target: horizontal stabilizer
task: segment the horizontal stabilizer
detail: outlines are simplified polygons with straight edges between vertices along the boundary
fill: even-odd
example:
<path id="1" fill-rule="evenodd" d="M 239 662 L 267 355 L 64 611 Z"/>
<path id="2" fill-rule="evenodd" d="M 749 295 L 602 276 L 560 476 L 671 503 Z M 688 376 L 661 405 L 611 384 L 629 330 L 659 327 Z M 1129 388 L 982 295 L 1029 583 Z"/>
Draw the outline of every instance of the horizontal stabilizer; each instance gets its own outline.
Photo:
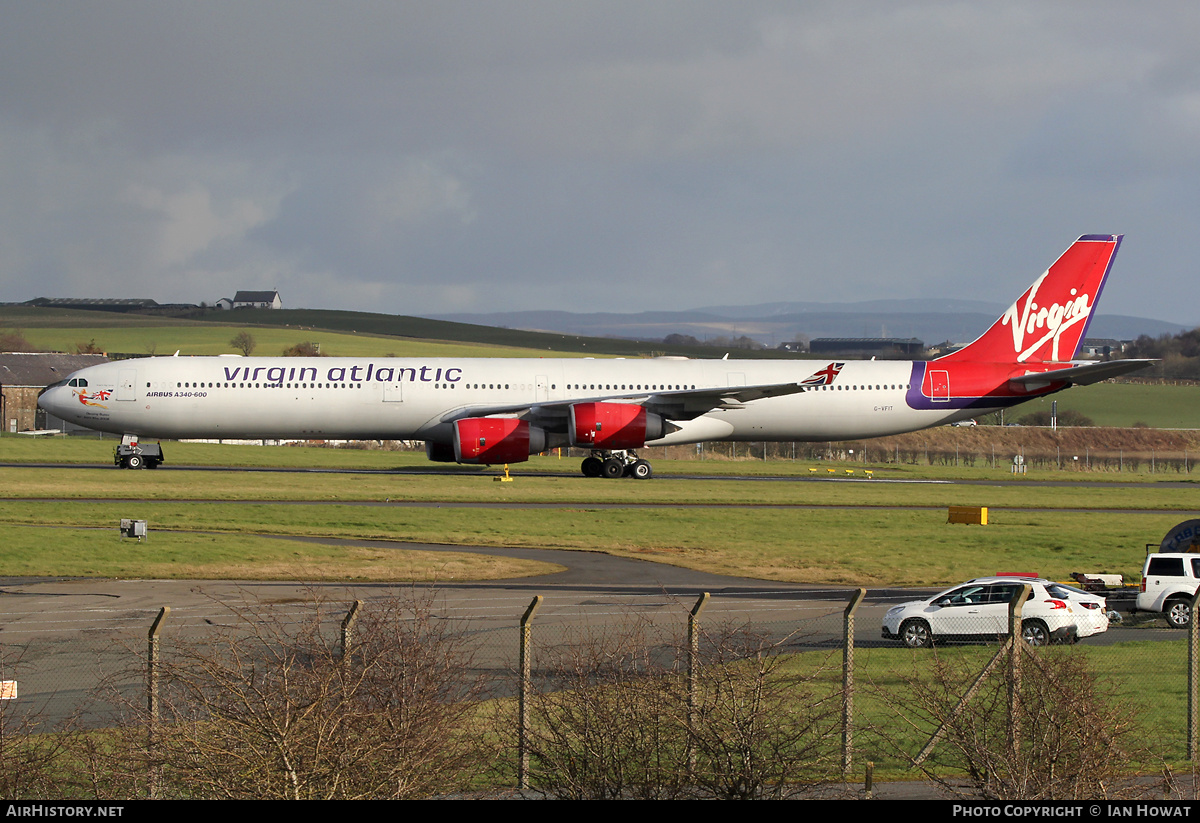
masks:
<path id="1" fill-rule="evenodd" d="M 1144 368 L 1158 362 L 1157 360 L 1130 359 L 1101 362 L 1075 363 L 1065 368 L 1046 372 L 1036 372 L 1017 377 L 1010 378 L 1010 382 L 1032 385 L 1042 385 L 1050 383 L 1065 382 L 1075 385 L 1090 385 L 1114 377 Z"/>

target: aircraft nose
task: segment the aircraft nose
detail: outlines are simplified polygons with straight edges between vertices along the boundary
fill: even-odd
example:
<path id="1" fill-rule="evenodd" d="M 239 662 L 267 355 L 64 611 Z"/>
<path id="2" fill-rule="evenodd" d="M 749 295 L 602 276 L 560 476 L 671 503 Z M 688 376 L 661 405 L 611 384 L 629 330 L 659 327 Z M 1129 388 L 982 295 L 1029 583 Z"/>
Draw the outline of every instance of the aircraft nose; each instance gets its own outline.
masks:
<path id="1" fill-rule="evenodd" d="M 65 381 L 61 381 L 44 388 L 39 392 L 37 404 L 39 407 L 56 416 L 62 417 L 62 412 L 65 407 L 63 400 L 63 394 L 65 390 Z"/>

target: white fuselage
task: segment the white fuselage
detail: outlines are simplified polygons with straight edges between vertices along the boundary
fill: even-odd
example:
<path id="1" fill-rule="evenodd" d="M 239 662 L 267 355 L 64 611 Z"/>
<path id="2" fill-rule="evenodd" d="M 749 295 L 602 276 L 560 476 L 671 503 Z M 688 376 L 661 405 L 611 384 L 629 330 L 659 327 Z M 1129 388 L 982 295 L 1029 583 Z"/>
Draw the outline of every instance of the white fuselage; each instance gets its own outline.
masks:
<path id="1" fill-rule="evenodd" d="M 658 359 L 262 358 L 222 357 L 161 357 L 120 361 L 84 369 L 44 392 L 40 403 L 58 417 L 100 431 L 165 438 L 447 439 L 453 420 L 468 415 L 501 415 L 580 401 L 655 402 L 676 392 L 803 382 L 822 361 L 765 361 Z M 676 430 L 648 445 L 663 445 L 711 440 L 833 440 L 871 437 L 915 430 L 986 412 L 983 408 L 912 409 L 906 400 L 915 365 L 907 361 L 846 361 L 832 384 L 808 387 L 797 393 L 730 404 L 675 422 Z"/>

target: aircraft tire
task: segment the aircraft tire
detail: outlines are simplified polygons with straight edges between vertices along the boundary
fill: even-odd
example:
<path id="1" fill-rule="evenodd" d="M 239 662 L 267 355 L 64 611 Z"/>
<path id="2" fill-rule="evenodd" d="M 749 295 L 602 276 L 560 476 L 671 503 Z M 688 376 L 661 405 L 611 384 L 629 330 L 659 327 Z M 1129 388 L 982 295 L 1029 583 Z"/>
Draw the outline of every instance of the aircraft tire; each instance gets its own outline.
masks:
<path id="1" fill-rule="evenodd" d="M 600 477 L 603 473 L 603 461 L 595 457 L 587 457 L 582 461 L 581 470 L 584 476 L 589 477 Z"/>
<path id="2" fill-rule="evenodd" d="M 603 461 L 603 477 L 610 479 L 614 479 L 622 477 L 624 473 L 624 467 L 623 462 L 615 458 L 610 458 Z"/>
<path id="3" fill-rule="evenodd" d="M 629 475 L 635 479 L 647 479 L 651 478 L 653 474 L 651 464 L 644 460 L 639 459 L 632 464 L 629 471 Z"/>

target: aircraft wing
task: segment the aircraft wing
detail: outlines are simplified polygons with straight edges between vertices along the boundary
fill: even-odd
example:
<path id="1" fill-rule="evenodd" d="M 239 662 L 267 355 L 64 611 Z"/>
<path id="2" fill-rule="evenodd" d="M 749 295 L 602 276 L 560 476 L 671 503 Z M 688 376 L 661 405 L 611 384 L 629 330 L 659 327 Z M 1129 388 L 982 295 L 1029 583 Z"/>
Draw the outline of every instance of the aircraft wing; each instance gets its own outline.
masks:
<path id="1" fill-rule="evenodd" d="M 717 409 L 738 408 L 751 401 L 803 392 L 805 387 L 796 382 L 786 383 L 716 387 L 662 391 L 623 392 L 553 401 L 500 405 L 479 405 L 467 406 L 447 412 L 439 419 L 446 424 L 462 418 L 511 415 L 544 419 L 566 418 L 569 408 L 576 404 L 596 402 L 622 402 L 641 405 L 668 420 L 690 420 Z"/>
<path id="2" fill-rule="evenodd" d="M 1157 360 L 1130 359 L 1099 362 L 1074 362 L 1066 368 L 1045 372 L 1034 372 L 1010 378 L 1010 382 L 1020 383 L 1032 387 L 1044 386 L 1050 383 L 1065 382 L 1075 385 L 1090 385 L 1117 376 L 1143 368 L 1158 362 Z"/>

